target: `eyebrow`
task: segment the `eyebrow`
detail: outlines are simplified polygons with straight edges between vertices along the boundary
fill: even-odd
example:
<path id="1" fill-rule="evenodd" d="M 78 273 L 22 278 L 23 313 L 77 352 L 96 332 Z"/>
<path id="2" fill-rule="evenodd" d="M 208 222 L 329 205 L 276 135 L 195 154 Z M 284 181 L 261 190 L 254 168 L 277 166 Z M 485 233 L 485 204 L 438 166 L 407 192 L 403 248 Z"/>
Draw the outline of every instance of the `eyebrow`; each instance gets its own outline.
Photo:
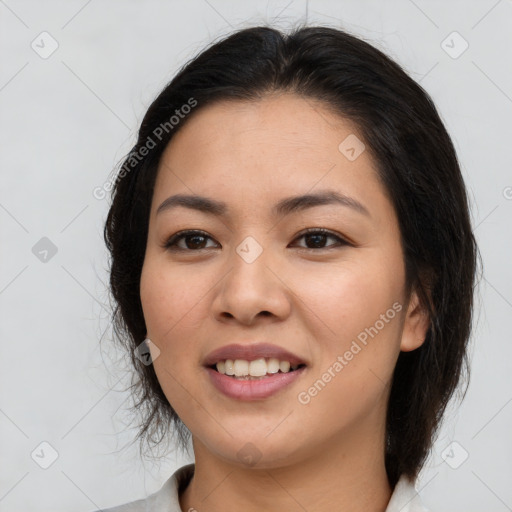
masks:
<path id="1" fill-rule="evenodd" d="M 361 203 L 355 199 L 331 190 L 324 191 L 285 198 L 280 201 L 273 207 L 272 212 L 274 216 L 282 217 L 317 206 L 334 204 L 350 208 L 359 213 L 371 217 L 367 208 Z M 196 195 L 190 195 L 178 194 L 169 197 L 163 201 L 157 209 L 156 214 L 178 207 L 183 207 L 195 210 L 218 217 L 225 216 L 228 212 L 228 207 L 226 203 L 202 196 Z"/>

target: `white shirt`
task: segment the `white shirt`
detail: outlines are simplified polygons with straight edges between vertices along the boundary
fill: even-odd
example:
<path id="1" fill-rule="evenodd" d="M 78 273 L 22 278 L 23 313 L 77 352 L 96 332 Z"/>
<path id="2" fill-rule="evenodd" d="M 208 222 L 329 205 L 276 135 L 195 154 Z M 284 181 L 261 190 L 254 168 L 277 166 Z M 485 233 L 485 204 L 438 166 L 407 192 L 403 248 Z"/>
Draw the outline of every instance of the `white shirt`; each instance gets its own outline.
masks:
<path id="1" fill-rule="evenodd" d="M 152 494 L 146 498 L 107 509 L 103 509 L 103 512 L 189 512 L 187 511 L 182 511 L 179 504 L 179 496 L 180 490 L 185 488 L 193 475 L 195 464 L 191 463 L 176 470 L 173 474 L 164 484 L 159 491 Z M 395 487 L 385 512 L 430 512 L 422 504 L 419 496 L 413 484 L 404 476 L 402 476 Z"/>

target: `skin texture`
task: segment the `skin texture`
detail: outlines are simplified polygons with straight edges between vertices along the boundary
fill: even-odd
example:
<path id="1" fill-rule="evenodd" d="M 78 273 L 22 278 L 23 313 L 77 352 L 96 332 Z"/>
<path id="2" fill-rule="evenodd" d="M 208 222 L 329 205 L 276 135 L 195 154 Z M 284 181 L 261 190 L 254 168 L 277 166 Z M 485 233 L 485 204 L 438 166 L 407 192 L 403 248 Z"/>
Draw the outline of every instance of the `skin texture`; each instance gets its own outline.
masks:
<path id="1" fill-rule="evenodd" d="M 355 127 L 320 103 L 290 94 L 275 94 L 255 102 L 220 102 L 197 111 L 174 137 L 162 156 L 155 186 L 140 291 L 148 336 L 161 351 L 153 366 L 166 397 L 192 433 L 196 465 L 196 475 L 180 498 L 182 510 L 300 511 L 325 511 L 342 502 L 346 511 L 384 511 L 392 493 L 384 467 L 385 416 L 391 378 L 400 350 L 413 350 L 423 343 L 429 322 L 414 293 L 406 296 L 404 263 L 396 214 L 376 173 L 368 150 L 351 162 L 337 147 L 349 134 L 357 134 Z M 305 373 L 291 385 L 265 400 L 241 401 L 226 397 L 214 388 L 201 361 L 215 348 L 234 343 L 269 342 L 285 348 L 308 362 Z M 285 197 L 330 189 L 360 201 L 370 215 L 339 205 L 321 205 L 280 218 L 272 216 L 271 207 Z M 296 397 L 311 387 L 348 349 L 361 332 L 374 325 L 397 302 L 401 308 L 361 349 L 306 405 Z M 156 214 L 157 207 L 168 197 L 177 193 L 202 195 L 228 203 L 229 215 L 220 218 L 182 207 Z M 170 236 L 184 229 L 204 230 L 210 239 L 177 241 L 181 251 L 171 251 L 163 247 Z M 254 238 L 264 251 L 253 263 L 246 263 L 235 250 L 248 235 Z M 318 239 L 300 235 L 306 228 L 325 228 L 352 242 L 344 245 L 329 236 Z M 251 442 L 260 457 L 256 466 L 245 465 L 236 454 Z"/>

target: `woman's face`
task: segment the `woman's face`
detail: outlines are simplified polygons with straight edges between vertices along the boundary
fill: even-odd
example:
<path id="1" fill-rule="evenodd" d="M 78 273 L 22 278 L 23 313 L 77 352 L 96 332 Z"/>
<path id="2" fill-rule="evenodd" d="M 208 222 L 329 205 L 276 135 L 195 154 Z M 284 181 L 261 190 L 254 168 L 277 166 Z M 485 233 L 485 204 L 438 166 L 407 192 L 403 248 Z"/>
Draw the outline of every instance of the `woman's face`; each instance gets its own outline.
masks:
<path id="1" fill-rule="evenodd" d="M 171 141 L 161 159 L 153 197 L 140 290 L 148 337 L 160 349 L 153 366 L 166 397 L 193 435 L 196 452 L 200 450 L 230 463 L 276 467 L 301 461 L 323 449 L 344 452 L 383 443 L 385 415 L 390 381 L 400 350 L 412 350 L 422 343 L 427 326 L 413 293 L 409 303 L 405 288 L 405 271 L 396 214 L 376 174 L 374 164 L 352 124 L 331 113 L 325 105 L 285 93 L 256 102 L 223 102 L 205 107 L 193 115 Z M 243 374 L 248 362 L 264 358 L 251 367 L 269 372 L 256 380 L 241 380 L 209 368 L 210 362 L 227 359 L 240 360 L 232 371 Z M 166 199 L 179 194 L 223 204 L 208 209 L 167 203 L 167 208 L 157 209 Z M 291 354 L 279 354 L 279 350 L 289 352 L 304 366 L 289 374 L 274 373 L 277 364 L 269 359 L 292 360 Z M 203 232 L 176 239 L 170 247 L 165 246 L 171 236 L 186 229 Z M 323 199 L 298 200 L 277 208 L 287 198 L 322 195 Z M 240 348 L 210 357 L 214 351 L 235 343 Z M 270 345 L 259 352 L 250 350 L 262 343 Z"/>

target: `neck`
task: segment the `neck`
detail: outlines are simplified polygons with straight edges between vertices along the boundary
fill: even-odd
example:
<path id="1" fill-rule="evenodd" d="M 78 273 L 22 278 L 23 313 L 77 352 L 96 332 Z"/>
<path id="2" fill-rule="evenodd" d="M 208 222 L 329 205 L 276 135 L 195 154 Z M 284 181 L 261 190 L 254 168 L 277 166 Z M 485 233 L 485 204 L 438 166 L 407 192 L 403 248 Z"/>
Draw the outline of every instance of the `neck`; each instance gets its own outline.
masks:
<path id="1" fill-rule="evenodd" d="M 194 476 L 180 498 L 180 505 L 183 511 L 191 510 L 215 512 L 234 510 L 275 512 L 285 510 L 301 512 L 305 510 L 319 512 L 333 511 L 333 504 L 343 504 L 343 512 L 384 512 L 390 499 L 392 491 L 385 471 L 383 437 L 375 442 L 375 435 L 361 439 L 363 432 L 359 431 L 357 436 L 345 436 L 342 442 L 338 439 L 326 441 L 325 446 L 316 446 L 314 452 L 297 463 L 262 469 L 242 467 L 213 455 L 197 438 L 193 440 L 196 464 Z"/>

